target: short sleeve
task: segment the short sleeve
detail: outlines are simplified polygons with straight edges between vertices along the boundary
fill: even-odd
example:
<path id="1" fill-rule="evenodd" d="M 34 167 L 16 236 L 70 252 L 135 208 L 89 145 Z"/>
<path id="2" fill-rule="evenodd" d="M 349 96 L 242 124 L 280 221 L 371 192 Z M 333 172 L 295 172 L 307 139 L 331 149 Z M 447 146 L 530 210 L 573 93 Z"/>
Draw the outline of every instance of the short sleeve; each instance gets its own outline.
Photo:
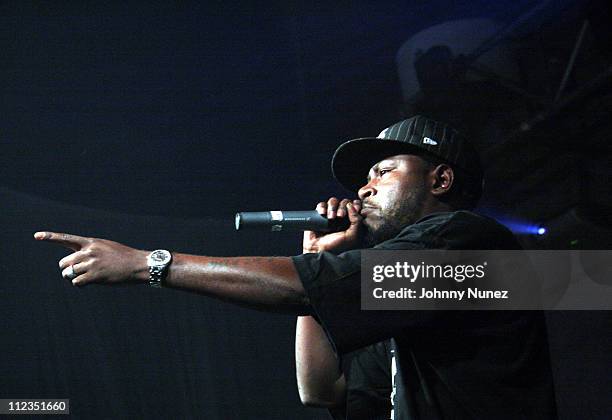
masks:
<path id="1" fill-rule="evenodd" d="M 392 337 L 407 328 L 417 330 L 426 328 L 440 315 L 431 311 L 372 311 L 361 310 L 360 263 L 360 250 L 354 250 L 336 256 L 332 253 L 306 254 L 292 257 L 316 318 L 321 323 L 337 354 L 341 355 Z"/>

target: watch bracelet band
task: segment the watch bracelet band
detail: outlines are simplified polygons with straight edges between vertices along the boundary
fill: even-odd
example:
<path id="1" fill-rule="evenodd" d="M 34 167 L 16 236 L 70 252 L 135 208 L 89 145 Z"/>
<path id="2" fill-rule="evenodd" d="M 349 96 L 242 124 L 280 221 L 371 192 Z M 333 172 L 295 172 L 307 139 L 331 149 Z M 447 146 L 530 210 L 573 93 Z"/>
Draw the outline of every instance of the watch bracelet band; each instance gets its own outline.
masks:
<path id="1" fill-rule="evenodd" d="M 159 288 L 163 286 L 163 281 L 165 277 L 165 267 L 161 266 L 149 266 L 149 284 L 150 286 Z"/>

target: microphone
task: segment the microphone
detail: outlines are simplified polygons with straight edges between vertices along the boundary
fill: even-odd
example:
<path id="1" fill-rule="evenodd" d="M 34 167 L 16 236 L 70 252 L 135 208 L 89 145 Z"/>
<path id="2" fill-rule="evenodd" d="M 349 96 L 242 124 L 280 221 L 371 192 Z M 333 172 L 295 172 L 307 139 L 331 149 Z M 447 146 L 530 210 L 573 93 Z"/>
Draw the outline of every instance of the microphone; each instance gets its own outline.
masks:
<path id="1" fill-rule="evenodd" d="M 274 232 L 286 230 L 309 230 L 321 232 L 335 232 L 345 230 L 350 226 L 350 222 L 347 217 L 342 218 L 328 219 L 321 215 L 315 210 L 309 211 L 277 211 L 255 212 L 240 212 L 235 215 L 235 224 L 236 230 L 253 229 L 267 229 Z"/>

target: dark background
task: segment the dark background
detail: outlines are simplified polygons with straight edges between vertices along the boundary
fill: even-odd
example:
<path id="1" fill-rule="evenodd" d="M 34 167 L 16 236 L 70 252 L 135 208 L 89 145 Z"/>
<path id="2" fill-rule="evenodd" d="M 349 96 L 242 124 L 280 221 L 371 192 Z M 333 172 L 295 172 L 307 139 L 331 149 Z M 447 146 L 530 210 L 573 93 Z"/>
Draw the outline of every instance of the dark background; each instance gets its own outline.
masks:
<path id="1" fill-rule="evenodd" d="M 610 182 L 611 87 L 610 10 L 605 1 L 434 1 L 374 2 L 270 2 L 255 6 L 245 2 L 191 3 L 149 2 L 107 3 L 0 1 L 0 200 L 2 317 L 0 379 L 0 398 L 71 398 L 73 414 L 79 417 L 325 418 L 325 412 L 299 406 L 293 370 L 293 318 L 255 312 L 180 292 L 143 287 L 75 289 L 62 281 L 56 263 L 67 252 L 31 240 L 33 231 L 47 229 L 111 238 L 143 249 L 165 248 L 186 252 L 219 255 L 291 255 L 300 252 L 301 235 L 233 232 L 233 216 L 236 211 L 311 208 L 321 199 L 349 194 L 333 181 L 328 167 L 332 152 L 342 140 L 373 135 L 394 122 L 418 111 L 454 122 L 479 146 L 488 179 L 479 209 L 524 233 L 534 226 L 549 227 L 545 237 L 520 236 L 527 248 L 610 249 L 612 197 Z M 611 413 L 610 314 L 575 312 L 550 314 L 551 350 L 561 416 L 605 418 Z M 504 29 L 492 45 L 510 52 L 517 72 L 511 81 L 496 73 L 475 77 L 477 57 L 441 58 L 429 50 L 413 65 L 420 68 L 418 91 L 402 92 L 395 56 L 403 43 L 419 32 L 448 20 L 490 18 Z M 594 282 L 611 284 L 608 274 L 593 273 Z M 574 49 L 576 54 L 563 89 L 559 89 Z"/>

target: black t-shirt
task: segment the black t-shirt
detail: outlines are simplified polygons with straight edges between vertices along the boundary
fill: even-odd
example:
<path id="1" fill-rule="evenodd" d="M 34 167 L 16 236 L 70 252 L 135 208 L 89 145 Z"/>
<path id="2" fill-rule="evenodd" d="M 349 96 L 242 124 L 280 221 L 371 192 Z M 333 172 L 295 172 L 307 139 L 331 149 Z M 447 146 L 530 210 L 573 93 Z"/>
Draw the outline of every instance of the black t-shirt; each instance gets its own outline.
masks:
<path id="1" fill-rule="evenodd" d="M 360 250 L 352 250 L 339 255 L 326 252 L 296 256 L 293 260 L 309 298 L 316 317 L 325 330 L 336 352 L 346 358 L 343 368 L 348 382 L 346 419 L 379 418 L 386 409 L 391 376 L 395 387 L 392 400 L 395 420 L 413 419 L 464 418 L 487 419 L 556 418 L 556 412 L 543 312 L 526 311 L 361 311 L 360 306 Z M 513 235 L 504 227 L 493 220 L 465 211 L 432 214 L 403 229 L 395 238 L 377 245 L 378 249 L 412 250 L 429 249 L 521 249 Z"/>

